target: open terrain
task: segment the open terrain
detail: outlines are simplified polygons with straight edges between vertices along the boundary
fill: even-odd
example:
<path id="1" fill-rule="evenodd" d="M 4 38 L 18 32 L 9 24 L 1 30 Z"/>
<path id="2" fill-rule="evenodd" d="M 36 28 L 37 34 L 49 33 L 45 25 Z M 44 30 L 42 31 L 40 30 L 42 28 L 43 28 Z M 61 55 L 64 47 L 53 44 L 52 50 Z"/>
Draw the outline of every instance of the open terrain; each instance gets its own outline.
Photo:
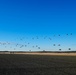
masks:
<path id="1" fill-rule="evenodd" d="M 25 75 L 76 75 L 76 55 L 75 53 L 69 54 L 71 53 L 50 53 L 52 54 L 48 53 L 38 53 L 40 54 L 34 53 L 35 54 L 31 53 L 32 54 L 28 53 L 24 53 L 26 54 L 0 54 L 0 75 L 22 75 L 20 74 Z"/>
<path id="2" fill-rule="evenodd" d="M 35 53 L 13 53 L 16 54 L 20 54 L 33 55 L 48 55 L 61 56 L 76 56 L 76 53 L 53 53 L 55 52 L 51 53 L 39 53 L 33 52 Z"/>

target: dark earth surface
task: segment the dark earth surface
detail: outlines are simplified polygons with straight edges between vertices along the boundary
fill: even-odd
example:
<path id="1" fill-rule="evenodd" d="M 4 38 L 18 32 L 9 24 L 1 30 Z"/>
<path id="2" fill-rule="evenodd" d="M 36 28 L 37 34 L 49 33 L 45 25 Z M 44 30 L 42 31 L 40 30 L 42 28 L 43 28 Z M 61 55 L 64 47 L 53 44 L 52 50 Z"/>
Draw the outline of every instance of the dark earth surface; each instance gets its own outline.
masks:
<path id="1" fill-rule="evenodd" d="M 17 54 L 19 55 L 15 54 L 0 54 L 0 75 L 22 75 L 20 74 L 25 75 L 76 75 L 76 56 L 59 56 L 45 55 L 23 55 L 19 54 L 21 55 Z"/>

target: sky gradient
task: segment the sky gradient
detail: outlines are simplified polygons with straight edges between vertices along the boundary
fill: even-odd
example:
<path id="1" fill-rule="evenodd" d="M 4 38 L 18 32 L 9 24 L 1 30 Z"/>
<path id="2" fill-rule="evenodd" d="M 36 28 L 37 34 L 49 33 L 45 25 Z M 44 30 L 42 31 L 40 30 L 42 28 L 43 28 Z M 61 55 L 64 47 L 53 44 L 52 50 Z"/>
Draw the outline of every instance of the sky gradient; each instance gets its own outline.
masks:
<path id="1" fill-rule="evenodd" d="M 47 50 L 59 50 L 61 48 L 63 50 L 68 50 L 68 48 L 72 48 L 72 50 L 76 50 L 75 46 L 76 44 L 76 12 L 76 1 L 74 0 L 0 0 L 0 41 L 2 44 L 8 42 L 12 43 L 12 42 L 16 44 L 11 45 L 11 46 L 7 44 L 6 47 L 2 45 L 0 46 L 0 50 L 10 50 L 14 50 L 15 47 L 15 50 Z M 28 47 L 22 47 L 21 49 L 19 48 L 20 46 L 16 48 L 15 46 L 18 43 L 22 45 L 28 44 Z M 37 45 L 42 49 L 39 49 L 35 47 Z M 57 44 L 56 45 L 54 48 L 53 44 Z M 61 44 L 61 46 L 58 46 L 58 44 Z M 51 40 L 48 39 L 51 38 Z M 36 38 L 38 37 L 39 39 Z M 30 44 L 27 43 L 29 42 Z M 72 36 L 71 34 L 72 32 Z M 58 36 L 59 35 L 61 36 Z M 33 38 L 35 39 L 32 39 Z M 34 49 L 33 47 L 34 46 Z M 12 46 L 12 49 L 11 48 Z"/>

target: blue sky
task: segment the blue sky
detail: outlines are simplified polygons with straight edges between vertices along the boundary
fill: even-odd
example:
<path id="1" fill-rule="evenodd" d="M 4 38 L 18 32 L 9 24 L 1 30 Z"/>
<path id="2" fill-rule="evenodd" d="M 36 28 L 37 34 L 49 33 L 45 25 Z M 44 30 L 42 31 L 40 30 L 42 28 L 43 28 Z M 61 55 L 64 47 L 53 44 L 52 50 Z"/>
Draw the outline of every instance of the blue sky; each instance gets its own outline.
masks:
<path id="1" fill-rule="evenodd" d="M 42 48 L 42 49 L 39 50 L 57 50 L 60 48 L 58 46 L 54 47 L 53 45 L 54 43 L 58 45 L 58 44 L 62 44 L 61 48 L 64 50 L 68 50 L 69 46 L 70 48 L 71 46 L 72 50 L 75 50 L 76 40 L 75 41 L 76 35 L 76 1 L 74 0 L 1 0 L 0 3 L 0 40 L 2 43 L 11 42 L 9 43 L 14 42 L 15 44 L 12 45 L 12 43 L 11 45 L 12 49 L 10 49 L 10 45 L 6 45 L 9 47 L 5 48 L 3 47 L 5 46 L 0 46 L 1 47 L 0 50 L 12 50 L 15 48 L 15 45 L 17 43 L 23 44 L 25 45 L 24 41 L 29 42 L 30 42 L 30 46 L 29 44 L 28 47 L 24 48 L 26 47 L 21 48 L 20 50 L 38 50 L 37 48 L 32 48 L 32 46 L 38 44 L 38 46 Z M 37 36 L 41 39 L 35 39 L 33 40 L 31 39 L 32 37 L 37 38 L 36 36 Z M 43 35 L 43 37 L 47 36 L 47 39 L 44 40 L 42 37 Z M 48 41 L 49 37 L 52 38 L 51 42 Z M 22 41 L 20 41 L 20 38 L 23 38 L 24 36 L 24 40 Z M 74 35 L 70 36 L 71 32 Z M 59 33 L 62 36 L 58 37 Z M 18 50 L 19 50 L 19 48 L 19 47 L 15 49 Z M 65 34 L 69 34 L 68 36 Z M 56 35 L 55 37 L 53 36 Z"/>

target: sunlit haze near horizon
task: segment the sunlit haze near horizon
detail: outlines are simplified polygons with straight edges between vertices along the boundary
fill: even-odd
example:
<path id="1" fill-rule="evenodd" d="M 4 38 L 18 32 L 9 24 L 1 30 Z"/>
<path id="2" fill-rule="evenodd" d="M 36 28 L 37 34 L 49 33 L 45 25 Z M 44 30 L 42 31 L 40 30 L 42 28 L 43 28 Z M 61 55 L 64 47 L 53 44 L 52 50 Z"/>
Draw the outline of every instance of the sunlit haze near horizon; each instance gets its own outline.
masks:
<path id="1" fill-rule="evenodd" d="M 75 51 L 76 49 L 76 0 L 0 0 L 0 51 L 44 51 L 42 50 L 49 51 L 60 51 L 58 50 L 67 51 Z"/>

